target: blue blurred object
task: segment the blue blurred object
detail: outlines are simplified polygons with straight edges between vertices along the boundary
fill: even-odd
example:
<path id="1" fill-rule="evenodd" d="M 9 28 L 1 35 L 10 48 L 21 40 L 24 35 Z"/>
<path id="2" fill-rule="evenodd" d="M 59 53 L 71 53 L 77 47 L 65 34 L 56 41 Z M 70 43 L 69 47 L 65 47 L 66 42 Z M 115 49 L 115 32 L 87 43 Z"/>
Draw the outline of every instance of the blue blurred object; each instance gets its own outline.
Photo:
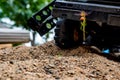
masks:
<path id="1" fill-rule="evenodd" d="M 105 54 L 110 54 L 110 50 L 108 49 L 106 49 L 101 52 Z"/>

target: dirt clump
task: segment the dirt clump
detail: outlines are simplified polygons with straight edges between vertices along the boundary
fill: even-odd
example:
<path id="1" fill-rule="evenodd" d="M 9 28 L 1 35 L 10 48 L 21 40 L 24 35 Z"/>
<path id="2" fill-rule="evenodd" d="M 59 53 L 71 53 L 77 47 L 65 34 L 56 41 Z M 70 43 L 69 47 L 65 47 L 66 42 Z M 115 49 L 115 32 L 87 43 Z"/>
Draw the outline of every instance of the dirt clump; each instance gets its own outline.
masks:
<path id="1" fill-rule="evenodd" d="M 0 50 L 0 80 L 120 80 L 120 63 L 113 60 L 111 60 L 104 56 L 99 55 L 95 53 L 91 53 L 91 52 L 89 49 L 89 48 L 81 46 L 78 47 L 73 49 L 69 49 L 65 50 L 66 49 L 61 49 L 54 45 L 54 42 L 48 42 L 44 44 L 43 45 L 31 47 L 19 46 L 11 48 L 5 48 Z"/>

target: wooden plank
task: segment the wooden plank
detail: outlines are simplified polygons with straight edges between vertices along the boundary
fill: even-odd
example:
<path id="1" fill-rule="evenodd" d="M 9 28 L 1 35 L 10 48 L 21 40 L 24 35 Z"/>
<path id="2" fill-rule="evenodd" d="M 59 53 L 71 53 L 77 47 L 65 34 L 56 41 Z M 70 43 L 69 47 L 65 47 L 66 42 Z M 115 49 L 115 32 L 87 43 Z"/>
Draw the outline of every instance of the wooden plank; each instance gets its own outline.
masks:
<path id="1" fill-rule="evenodd" d="M 0 49 L 3 48 L 11 48 L 12 46 L 12 44 L 0 44 Z"/>

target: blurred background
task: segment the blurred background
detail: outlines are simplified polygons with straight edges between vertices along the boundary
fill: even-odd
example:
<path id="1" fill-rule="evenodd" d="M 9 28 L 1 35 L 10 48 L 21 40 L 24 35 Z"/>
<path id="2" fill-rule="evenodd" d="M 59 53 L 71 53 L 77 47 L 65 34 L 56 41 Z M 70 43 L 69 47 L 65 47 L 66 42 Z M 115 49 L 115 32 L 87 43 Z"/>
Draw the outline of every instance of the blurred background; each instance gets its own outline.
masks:
<path id="1" fill-rule="evenodd" d="M 0 0 L 0 29 L 2 29 L 1 31 L 3 30 L 3 32 L 2 32 L 0 33 L 2 38 L 0 38 L 2 40 L 4 36 L 4 40 L 6 38 L 8 41 L 9 44 L 9 40 L 8 35 L 10 38 L 10 34 L 12 34 L 12 36 L 17 36 L 14 38 L 18 38 L 20 34 L 22 34 L 23 35 L 21 30 L 22 30 L 26 31 L 27 32 L 23 34 L 25 35 L 28 34 L 26 35 L 30 34 L 30 40 L 25 42 L 28 42 L 24 45 L 29 46 L 34 46 L 42 44 L 47 41 L 53 40 L 53 35 L 54 33 L 52 29 L 48 34 L 44 35 L 46 36 L 40 37 L 40 35 L 36 32 L 32 31 L 27 25 L 27 21 L 33 14 L 41 9 L 48 4 L 51 0 Z M 8 34 L 7 31 L 6 30 L 7 35 L 6 33 L 6 36 L 3 29 L 4 28 L 10 29 L 9 31 L 8 29 Z M 6 42 L 0 42 L 0 44 L 4 43 Z M 17 32 L 19 32 L 20 31 L 21 33 L 17 34 Z M 16 44 L 15 42 L 15 45 L 17 45 L 20 43 Z M 26 38 L 29 39 L 29 37 Z M 12 32 L 11 30 L 12 28 Z M 4 33 L 3 35 L 2 33 L 3 33 Z"/>

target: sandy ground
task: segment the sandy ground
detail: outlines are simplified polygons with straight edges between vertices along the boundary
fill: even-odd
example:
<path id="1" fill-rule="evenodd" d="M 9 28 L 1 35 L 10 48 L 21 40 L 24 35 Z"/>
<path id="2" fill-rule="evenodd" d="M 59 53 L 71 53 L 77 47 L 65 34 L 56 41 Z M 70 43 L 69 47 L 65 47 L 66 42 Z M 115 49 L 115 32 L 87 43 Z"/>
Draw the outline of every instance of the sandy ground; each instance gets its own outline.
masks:
<path id="1" fill-rule="evenodd" d="M 101 55 L 95 53 L 91 53 L 91 50 L 87 47 L 78 47 L 73 49 L 65 50 L 61 49 L 54 45 L 54 42 L 48 42 L 40 46 L 31 47 L 19 46 L 11 48 L 8 48 L 0 49 L 0 80 L 120 80 L 120 62 L 115 61 L 111 59 L 109 59 L 105 56 L 101 56 Z"/>

